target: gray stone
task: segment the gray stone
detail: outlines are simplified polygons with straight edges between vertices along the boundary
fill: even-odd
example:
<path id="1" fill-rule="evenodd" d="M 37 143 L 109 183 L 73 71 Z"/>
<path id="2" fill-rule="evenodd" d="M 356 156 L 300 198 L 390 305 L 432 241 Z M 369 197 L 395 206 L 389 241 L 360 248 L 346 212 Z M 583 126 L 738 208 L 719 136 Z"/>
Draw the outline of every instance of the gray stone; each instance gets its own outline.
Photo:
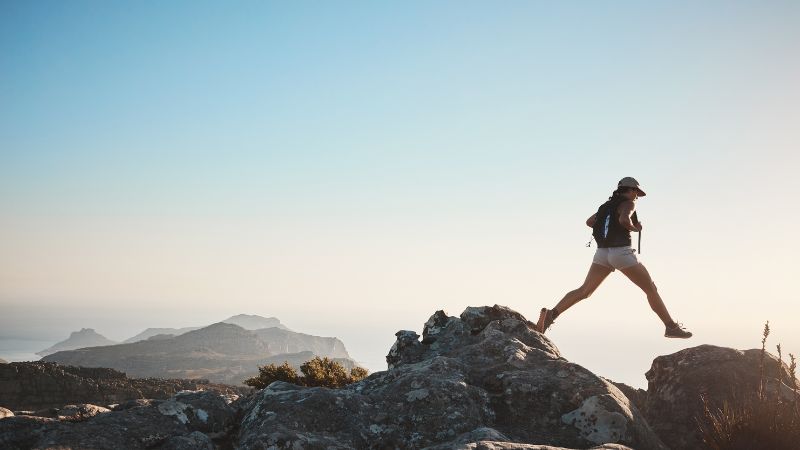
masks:
<path id="1" fill-rule="evenodd" d="M 217 393 L 206 391 L 194 392 L 182 392 L 164 401 L 155 401 L 117 411 L 109 411 L 93 405 L 73 405 L 61 409 L 79 415 L 83 412 L 96 413 L 79 421 L 60 421 L 38 417 L 18 416 L 0 420 L 0 448 L 7 449 L 81 448 L 104 449 L 143 449 L 156 447 L 168 449 L 214 449 L 211 435 L 224 441 L 236 423 L 236 411 Z"/>
<path id="2" fill-rule="evenodd" d="M 110 412 L 110 409 L 90 404 L 79 404 L 75 405 L 69 405 L 65 406 L 58 411 L 58 419 L 64 421 L 71 421 L 75 422 L 80 421 L 84 421 L 99 414 Z"/>
<path id="3" fill-rule="evenodd" d="M 0 419 L 2 419 L 8 417 L 12 417 L 14 416 L 14 412 L 11 410 L 6 408 L 0 407 Z"/>
<path id="4" fill-rule="evenodd" d="M 700 345 L 671 354 L 655 358 L 650 369 L 646 374 L 648 385 L 646 404 L 648 421 L 667 445 L 674 450 L 691 450 L 704 447 L 695 421 L 703 417 L 701 394 L 705 395 L 712 408 L 719 408 L 725 400 L 740 399 L 757 391 L 759 383 L 761 360 L 761 349 L 753 349 L 744 351 L 710 345 Z M 764 361 L 764 376 L 771 391 L 790 401 L 794 395 L 792 389 L 787 386 L 791 379 L 788 367 L 766 351 Z M 785 383 L 779 383 L 777 379 L 782 379 Z"/>

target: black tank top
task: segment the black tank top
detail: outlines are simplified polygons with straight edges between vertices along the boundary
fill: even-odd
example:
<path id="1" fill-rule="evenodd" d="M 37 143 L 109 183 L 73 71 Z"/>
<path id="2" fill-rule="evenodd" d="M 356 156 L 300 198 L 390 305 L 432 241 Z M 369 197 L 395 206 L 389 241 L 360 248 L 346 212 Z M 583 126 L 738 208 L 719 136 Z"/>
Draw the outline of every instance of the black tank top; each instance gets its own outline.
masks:
<path id="1" fill-rule="evenodd" d="M 618 208 L 621 203 L 627 200 L 623 195 L 615 195 L 599 207 L 596 216 L 596 220 L 593 232 L 594 236 L 599 248 L 630 246 L 632 242 L 631 237 L 631 232 L 620 224 Z M 635 210 L 632 216 L 633 223 L 639 223 Z"/>

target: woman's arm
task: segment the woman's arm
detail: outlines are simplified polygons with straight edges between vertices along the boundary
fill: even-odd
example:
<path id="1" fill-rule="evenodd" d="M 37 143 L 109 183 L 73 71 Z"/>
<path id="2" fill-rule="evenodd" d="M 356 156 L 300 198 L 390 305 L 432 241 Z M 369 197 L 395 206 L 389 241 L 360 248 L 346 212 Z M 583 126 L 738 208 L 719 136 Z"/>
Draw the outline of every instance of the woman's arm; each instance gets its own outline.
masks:
<path id="1" fill-rule="evenodd" d="M 586 224 L 587 226 L 592 227 L 593 227 L 596 220 L 596 213 L 587 219 Z"/>
<path id="2" fill-rule="evenodd" d="M 633 201 L 627 200 L 620 204 L 618 208 L 619 212 L 619 223 L 626 229 L 634 232 L 639 231 L 639 228 L 633 224 L 632 220 L 632 216 L 635 209 L 635 205 Z"/>

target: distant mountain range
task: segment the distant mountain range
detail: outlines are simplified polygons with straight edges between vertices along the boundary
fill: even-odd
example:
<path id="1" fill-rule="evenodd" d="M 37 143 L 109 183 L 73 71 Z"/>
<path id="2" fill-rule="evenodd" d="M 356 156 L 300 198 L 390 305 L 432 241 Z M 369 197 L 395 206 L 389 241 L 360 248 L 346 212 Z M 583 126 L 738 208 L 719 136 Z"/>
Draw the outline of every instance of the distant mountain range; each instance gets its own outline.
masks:
<path id="1" fill-rule="evenodd" d="M 64 350 L 69 350 L 86 347 L 90 347 L 117 344 L 117 342 L 109 339 L 99 334 L 92 328 L 83 328 L 79 331 L 72 332 L 68 338 L 46 349 L 35 353 L 40 356 L 46 356 L 53 353 Z"/>
<path id="2" fill-rule="evenodd" d="M 265 317 L 254 315 L 238 314 L 222 321 L 224 323 L 228 323 L 237 325 L 247 330 L 254 330 L 266 328 L 275 327 L 286 330 L 290 330 L 286 326 L 280 323 L 280 320 L 274 317 Z M 203 327 L 185 327 L 183 328 L 148 328 L 140 333 L 122 342 L 125 343 L 131 343 L 149 339 L 158 335 L 169 335 L 178 336 Z M 76 349 L 81 347 L 72 347 Z"/>
<path id="3" fill-rule="evenodd" d="M 317 356 L 334 358 L 348 368 L 356 365 L 349 355 L 342 341 L 334 337 L 322 337 L 295 332 L 283 327 L 277 319 L 254 316 L 234 316 L 224 321 L 176 335 L 172 333 L 160 333 L 152 335 L 148 339 L 135 342 L 59 351 L 46 356 L 42 360 L 68 365 L 112 368 L 126 373 L 132 377 L 187 378 L 203 378 L 226 384 L 241 384 L 244 379 L 257 374 L 259 365 L 288 361 L 297 368 L 304 362 Z M 248 330 L 239 325 L 228 322 L 238 322 L 251 326 L 262 324 L 279 324 L 267 328 Z"/>

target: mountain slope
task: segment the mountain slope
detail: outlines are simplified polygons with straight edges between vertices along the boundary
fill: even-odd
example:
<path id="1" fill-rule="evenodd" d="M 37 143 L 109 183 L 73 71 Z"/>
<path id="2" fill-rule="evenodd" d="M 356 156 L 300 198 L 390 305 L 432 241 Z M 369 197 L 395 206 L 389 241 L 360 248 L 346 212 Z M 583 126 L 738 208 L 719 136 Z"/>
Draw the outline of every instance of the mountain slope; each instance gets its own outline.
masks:
<path id="1" fill-rule="evenodd" d="M 273 327 L 253 331 L 263 341 L 267 343 L 269 351 L 276 354 L 285 353 L 293 353 L 305 351 L 310 351 L 317 355 L 335 358 L 351 358 L 342 341 L 334 337 L 323 337 L 306 334 Z"/>
<path id="2" fill-rule="evenodd" d="M 258 366 L 272 362 L 280 363 L 286 360 L 297 367 L 314 356 L 315 352 L 297 345 L 290 347 L 297 350 L 286 354 L 278 354 L 269 347 L 277 347 L 269 343 L 257 333 L 233 324 L 221 322 L 177 336 L 167 336 L 131 343 L 79 349 L 59 352 L 46 356 L 43 360 L 62 364 L 89 367 L 107 367 L 121 371 L 132 377 L 201 378 L 229 384 L 241 384 L 244 379 L 257 374 Z M 339 343 L 333 346 L 337 354 L 348 354 L 338 339 L 309 336 L 318 339 L 333 339 Z M 355 364 L 351 359 L 343 358 L 339 361 L 349 368 Z M 318 356 L 336 356 L 325 351 Z M 316 347 L 323 350 L 327 347 L 321 344 Z M 280 330 L 275 327 L 266 330 Z M 283 332 L 298 334 L 287 330 Z"/>
<path id="3" fill-rule="evenodd" d="M 131 343 L 146 340 L 157 335 L 172 335 L 176 336 L 202 328 L 200 327 L 185 327 L 183 328 L 148 328 L 136 335 L 123 341 L 123 343 Z"/>

